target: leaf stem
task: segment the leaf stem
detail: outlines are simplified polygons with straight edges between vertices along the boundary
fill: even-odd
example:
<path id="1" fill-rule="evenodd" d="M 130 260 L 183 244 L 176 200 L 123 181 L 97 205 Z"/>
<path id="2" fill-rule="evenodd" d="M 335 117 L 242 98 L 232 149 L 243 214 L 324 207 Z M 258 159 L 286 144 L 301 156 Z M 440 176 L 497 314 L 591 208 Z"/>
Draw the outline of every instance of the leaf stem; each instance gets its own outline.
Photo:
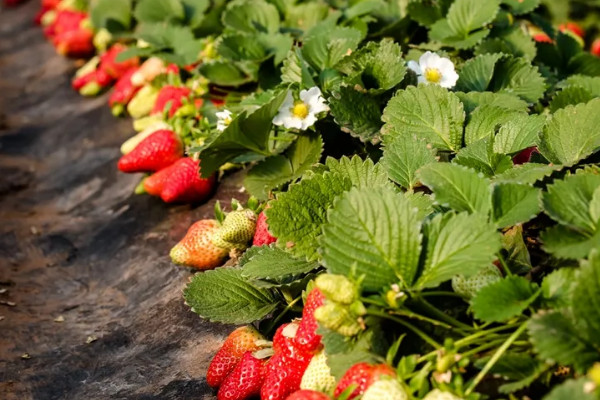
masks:
<path id="1" fill-rule="evenodd" d="M 439 319 L 460 329 L 461 330 L 469 331 L 473 331 L 474 329 L 473 327 L 461 322 L 454 318 L 446 314 L 430 303 L 422 297 L 420 295 L 416 295 L 415 298 L 422 307 L 428 312 L 432 314 Z"/>
<path id="2" fill-rule="evenodd" d="M 460 298 L 461 299 L 465 299 L 465 297 L 457 293 L 449 291 L 429 291 L 427 292 L 421 292 L 419 296 L 426 297 L 443 296 Z"/>
<path id="3" fill-rule="evenodd" d="M 468 396 L 475 388 L 501 357 L 516 339 L 526 330 L 527 324 L 523 323 L 497 350 L 470 384 L 466 390 L 464 395 Z"/>
<path id="4" fill-rule="evenodd" d="M 436 349 L 439 349 L 443 346 L 424 332 L 412 324 L 408 322 L 387 313 L 375 310 L 369 310 L 368 315 L 376 316 L 390 320 L 399 324 L 410 330 L 418 336 L 424 341 L 429 344 Z"/>
<path id="5" fill-rule="evenodd" d="M 512 276 L 513 274 L 501 253 L 498 253 L 498 257 L 505 273 L 507 277 L 508 276 Z"/>
<path id="6" fill-rule="evenodd" d="M 288 304 L 282 311 L 269 325 L 266 331 L 266 333 L 270 335 L 272 333 L 273 329 L 278 323 L 293 307 L 302 297 L 303 296 L 299 295 Z"/>

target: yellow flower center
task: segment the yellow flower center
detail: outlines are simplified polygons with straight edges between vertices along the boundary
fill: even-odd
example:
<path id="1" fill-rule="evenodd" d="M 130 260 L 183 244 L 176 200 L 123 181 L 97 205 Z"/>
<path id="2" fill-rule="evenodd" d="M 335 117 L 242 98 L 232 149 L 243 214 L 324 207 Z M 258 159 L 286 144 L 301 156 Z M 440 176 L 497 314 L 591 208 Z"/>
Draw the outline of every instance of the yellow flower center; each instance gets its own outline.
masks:
<path id="1" fill-rule="evenodd" d="M 294 105 L 291 110 L 293 115 L 298 118 L 300 119 L 304 119 L 308 116 L 309 112 L 308 106 L 303 102 L 301 101 L 297 101 Z"/>
<path id="2" fill-rule="evenodd" d="M 229 126 L 231 124 L 232 120 L 232 118 L 230 117 L 226 117 L 223 119 L 223 123 L 225 126 Z"/>
<path id="3" fill-rule="evenodd" d="M 441 73 L 438 69 L 434 68 L 427 68 L 424 75 L 426 80 L 429 82 L 434 83 L 438 83 L 440 82 L 442 78 L 442 74 Z"/>

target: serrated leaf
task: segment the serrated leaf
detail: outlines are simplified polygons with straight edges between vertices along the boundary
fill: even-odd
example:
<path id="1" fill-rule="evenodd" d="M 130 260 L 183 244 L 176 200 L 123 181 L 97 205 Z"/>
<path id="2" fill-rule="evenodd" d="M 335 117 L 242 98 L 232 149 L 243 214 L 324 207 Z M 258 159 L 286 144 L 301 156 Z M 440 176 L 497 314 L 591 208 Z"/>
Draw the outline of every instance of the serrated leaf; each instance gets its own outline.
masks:
<path id="1" fill-rule="evenodd" d="M 580 400 L 597 400 L 597 397 L 593 391 L 586 390 L 586 384 L 591 383 L 591 381 L 584 377 L 576 379 L 570 379 L 557 386 L 554 387 L 550 393 L 543 398 L 543 400 L 571 400 L 575 399 Z"/>
<path id="2" fill-rule="evenodd" d="M 421 220 L 411 201 L 391 189 L 377 188 L 373 189 L 354 189 L 342 196 L 328 213 L 327 223 L 323 227 L 323 234 L 320 244 L 324 264 L 331 273 L 350 275 L 354 270 L 357 276 L 365 275 L 362 285 L 366 291 L 377 291 L 400 280 L 404 286 L 411 286 L 417 272 L 421 246 Z"/>
<path id="3" fill-rule="evenodd" d="M 502 154 L 498 154 L 494 152 L 490 143 L 493 138 L 489 137 L 480 140 L 461 149 L 451 163 L 465 166 L 483 174 L 487 177 L 491 177 L 513 167 L 513 163 L 511 157 Z"/>
<path id="4" fill-rule="evenodd" d="M 568 77 L 565 83 L 568 86 L 578 86 L 583 88 L 589 91 L 595 97 L 600 97 L 600 77 L 594 77 L 579 75 L 573 75 Z"/>
<path id="5" fill-rule="evenodd" d="M 254 36 L 238 34 L 227 34 L 221 36 L 217 44 L 217 50 L 220 55 L 224 57 L 235 61 L 250 60 L 254 60 L 259 61 L 264 60 L 267 56 L 265 49 L 256 39 Z"/>
<path id="6" fill-rule="evenodd" d="M 94 27 L 98 30 L 103 28 L 113 31 L 113 28 L 115 21 L 123 31 L 130 28 L 132 16 L 132 0 L 98 0 L 90 4 L 90 18 Z"/>
<path id="7" fill-rule="evenodd" d="M 503 322 L 521 314 L 536 298 L 540 292 L 535 284 L 533 284 L 523 277 L 515 276 L 511 276 L 483 287 L 475 296 L 472 300 L 471 305 L 476 318 L 486 322 Z"/>
<path id="8" fill-rule="evenodd" d="M 285 26 L 296 28 L 306 31 L 327 17 L 329 9 L 328 5 L 323 2 L 308 2 L 310 3 L 289 4 L 285 10 Z"/>
<path id="9" fill-rule="evenodd" d="M 473 91 L 484 92 L 487 88 L 493 76 L 496 63 L 503 55 L 498 54 L 484 54 L 470 59 L 465 63 L 460 71 L 458 80 L 456 86 L 456 90 L 468 92 Z"/>
<path id="10" fill-rule="evenodd" d="M 551 102 L 549 106 L 551 112 L 554 113 L 558 110 L 565 108 L 570 105 L 576 105 L 582 103 L 586 103 L 593 99 L 593 96 L 590 91 L 579 86 L 569 86 L 556 93 Z"/>
<path id="11" fill-rule="evenodd" d="M 326 165 L 329 170 L 342 176 L 349 178 L 353 187 L 361 188 L 392 187 L 389 181 L 386 173 L 382 165 L 378 163 L 374 164 L 370 158 L 363 160 L 356 154 L 350 158 L 344 156 L 338 160 L 331 157 L 326 158 Z"/>
<path id="12" fill-rule="evenodd" d="M 570 166 L 594 153 L 600 145 L 600 132 L 597 128 L 600 124 L 600 115 L 597 111 L 600 106 L 600 99 L 594 99 L 587 103 L 567 107 L 558 111 L 548 120 L 540 137 L 539 150 L 544 157 L 552 162 Z"/>
<path id="13" fill-rule="evenodd" d="M 218 268 L 214 270 L 196 274 L 184 290 L 184 299 L 192 311 L 209 320 L 224 323 L 240 324 L 249 323 L 262 319 L 274 310 L 280 302 L 271 291 L 255 287 L 242 277 L 242 270 L 238 268 Z"/>
<path id="14" fill-rule="evenodd" d="M 304 59 L 300 50 L 301 49 L 294 49 L 289 51 L 287 57 L 284 59 L 281 71 L 281 80 L 285 83 L 297 83 L 301 85 L 301 87 L 308 88 L 312 87 L 316 85 L 309 70 L 308 64 Z"/>
<path id="15" fill-rule="evenodd" d="M 160 22 L 174 20 L 183 20 L 185 16 L 185 12 L 182 3 L 178 0 L 139 0 L 136 5 L 134 11 L 135 18 L 140 22 Z"/>
<path id="16" fill-rule="evenodd" d="M 600 246 L 600 231 L 597 231 L 593 234 L 585 234 L 562 225 L 557 225 L 543 231 L 540 236 L 543 244 L 543 249 L 547 252 L 558 258 L 571 259 L 580 259 L 586 257 L 591 250 Z"/>
<path id="17" fill-rule="evenodd" d="M 525 114 L 504 108 L 487 105 L 483 105 L 474 110 L 466 127 L 465 132 L 465 143 L 468 145 L 495 134 L 496 130 L 510 121 L 525 115 Z"/>
<path id="18" fill-rule="evenodd" d="M 210 5 L 210 0 L 181 0 L 184 7 L 187 22 L 192 29 L 200 27 L 204 21 L 205 13 Z"/>
<path id="19" fill-rule="evenodd" d="M 313 67 L 319 71 L 324 69 L 333 67 L 350 51 L 354 51 L 363 38 L 362 32 L 356 29 L 348 27 L 340 27 L 333 25 L 327 20 L 316 25 L 307 32 L 302 48 L 302 53 L 305 58 Z"/>
<path id="20" fill-rule="evenodd" d="M 580 332 L 565 315 L 557 311 L 543 311 L 533 316 L 528 323 L 528 331 L 530 336 L 530 340 L 533 344 L 539 356 L 543 361 L 560 363 L 564 365 L 573 365 L 578 371 L 583 372 L 594 362 L 600 358 L 600 353 L 586 339 L 582 337 Z"/>
<path id="21" fill-rule="evenodd" d="M 468 49 L 474 47 L 489 35 L 490 30 L 485 28 L 474 32 L 470 34 L 457 34 L 450 25 L 448 19 L 442 19 L 433 24 L 429 33 L 430 40 L 440 42 L 447 46 L 453 47 L 457 49 Z"/>
<path id="22" fill-rule="evenodd" d="M 515 25 L 515 27 L 498 37 L 489 38 L 483 41 L 476 49 L 475 55 L 500 53 L 504 55 L 509 54 L 515 57 L 522 57 L 530 61 L 536 57 L 537 52 L 536 43 L 531 36 L 523 31 L 521 27 Z"/>
<path id="23" fill-rule="evenodd" d="M 289 242 L 294 244 L 289 250 L 297 256 L 304 256 L 311 261 L 318 258 L 317 249 L 317 239 L 321 232 L 321 226 L 326 220 L 327 211 L 332 205 L 335 198 L 352 187 L 351 180 L 336 173 L 326 172 L 324 174 L 316 175 L 304 179 L 299 183 L 290 185 L 289 190 L 278 195 L 276 200 L 271 203 L 271 207 L 265 211 L 269 221 L 269 228 L 273 235 L 278 238 L 278 244 L 285 245 Z"/>
<path id="24" fill-rule="evenodd" d="M 473 170 L 457 165 L 445 163 L 435 163 L 426 165 L 418 171 L 418 176 L 421 182 L 433 191 L 436 202 L 441 205 L 449 207 L 458 212 L 465 211 L 472 213 L 479 213 L 483 215 L 487 215 L 491 208 L 491 192 L 490 181 Z"/>
<path id="25" fill-rule="evenodd" d="M 240 68 L 241 63 L 234 63 L 230 61 L 220 60 L 218 61 L 214 61 L 203 63 L 200 67 L 200 73 L 213 84 L 224 86 L 239 86 L 249 82 L 255 80 L 256 74 L 251 71 L 246 71 Z"/>
<path id="26" fill-rule="evenodd" d="M 423 272 L 415 286 L 419 288 L 434 287 L 458 274 L 470 276 L 491 263 L 495 258 L 495 254 L 501 247 L 500 235 L 493 225 L 489 223 L 486 216 L 479 214 L 449 214 L 443 215 L 439 214 L 429 221 L 425 226 L 424 234 L 427 240 L 427 255 Z"/>
<path id="27" fill-rule="evenodd" d="M 502 3 L 510 6 L 512 12 L 516 15 L 520 15 L 528 13 L 532 11 L 537 8 L 540 4 L 540 0 L 502 0 Z"/>
<path id="28" fill-rule="evenodd" d="M 510 270 L 515 274 L 521 274 L 529 272 L 532 268 L 531 259 L 527 246 L 523 237 L 523 227 L 520 225 L 516 225 L 504 231 L 502 238 L 503 250 L 507 253 L 505 259 L 506 262 Z"/>
<path id="29" fill-rule="evenodd" d="M 575 281 L 575 268 L 559 268 L 546 276 L 542 282 L 542 294 L 544 298 L 544 302 L 549 304 L 558 309 L 563 308 L 570 307 L 572 303 L 571 298 Z"/>
<path id="30" fill-rule="evenodd" d="M 234 32 L 254 33 L 263 32 L 273 34 L 279 31 L 280 23 L 280 18 L 276 7 L 263 0 L 235 0 L 229 2 L 225 11 L 222 15 L 222 21 L 224 26 Z"/>
<path id="31" fill-rule="evenodd" d="M 336 123 L 340 126 L 341 130 L 348 133 L 364 142 L 379 142 L 379 132 L 382 125 L 381 118 L 381 111 L 379 101 L 375 98 L 366 93 L 356 90 L 352 87 L 348 86 L 341 86 L 327 99 L 331 113 Z"/>
<path id="32" fill-rule="evenodd" d="M 590 342 L 594 344 L 599 353 L 600 359 L 600 252 L 596 248 L 590 255 L 588 260 L 581 261 L 580 267 L 576 274 L 576 278 L 572 293 L 572 310 L 576 325 Z"/>
<path id="33" fill-rule="evenodd" d="M 503 228 L 526 222 L 535 217 L 541 210 L 540 202 L 541 194 L 540 190 L 528 185 L 513 183 L 494 184 L 492 199 L 493 206 L 492 213 L 493 219 L 499 228 Z"/>
<path id="34" fill-rule="evenodd" d="M 272 284 L 280 285 L 284 284 L 288 284 L 300 278 L 305 274 L 314 270 L 319 266 L 317 262 L 296 258 L 286 251 L 272 246 L 262 246 L 251 258 L 244 263 L 242 270 L 242 276 L 250 281 L 268 281 Z"/>
<path id="35" fill-rule="evenodd" d="M 490 372 L 494 376 L 501 376 L 502 378 L 515 381 L 516 382 L 505 383 L 499 387 L 499 392 L 505 394 L 514 392 L 530 385 L 547 367 L 542 363 L 534 358 L 529 354 L 525 353 L 507 352 L 493 366 Z M 490 357 L 486 357 L 476 361 L 476 366 L 481 369 L 489 361 Z"/>
<path id="36" fill-rule="evenodd" d="M 528 112 L 528 104 L 517 96 L 507 93 L 479 92 L 471 92 L 467 93 L 457 92 L 456 94 L 460 99 L 464 106 L 465 111 L 470 114 L 479 106 L 487 105 L 499 107 L 521 112 Z"/>
<path id="37" fill-rule="evenodd" d="M 456 35 L 465 37 L 473 30 L 478 29 L 491 22 L 495 17 L 499 9 L 500 4 L 499 0 L 489 0 L 484 2 L 477 0 L 456 0 L 450 8 L 446 17 L 450 27 Z"/>
<path id="38" fill-rule="evenodd" d="M 511 182 L 527 184 L 533 184 L 551 175 L 555 171 L 559 170 L 562 167 L 536 163 L 525 163 L 527 164 L 517 165 L 510 169 L 494 177 L 494 182 Z"/>
<path id="39" fill-rule="evenodd" d="M 462 146 L 463 126 L 465 116 L 462 104 L 456 95 L 437 85 L 421 85 L 417 87 L 412 86 L 400 91 L 389 101 L 382 118 L 386 124 L 382 129 L 383 133 L 395 132 L 423 138 L 437 148 L 447 150 L 457 150 Z"/>
<path id="40" fill-rule="evenodd" d="M 538 68 L 530 64 L 527 60 L 520 58 L 507 58 L 499 61 L 496 68 L 496 73 L 490 85 L 492 91 L 514 94 L 531 103 L 537 102 L 543 95 L 546 89 L 546 85 L 545 80 L 539 72 Z"/>
<path id="41" fill-rule="evenodd" d="M 255 165 L 248 173 L 244 180 L 244 185 L 250 194 L 256 197 L 260 200 L 266 200 L 270 191 L 277 187 L 300 177 L 306 171 L 319 161 L 322 150 L 322 139 L 320 135 L 306 135 L 299 136 L 283 155 L 278 155 L 269 157 Z"/>
<path id="42" fill-rule="evenodd" d="M 582 173 L 568 176 L 561 180 L 557 180 L 551 185 L 547 189 L 543 197 L 543 204 L 545 212 L 553 219 L 561 224 L 574 229 L 578 229 L 585 233 L 592 233 L 596 231 L 596 224 L 590 213 L 590 204 L 597 188 L 600 187 L 600 175 Z"/>
<path id="43" fill-rule="evenodd" d="M 433 150 L 424 139 L 420 139 L 411 135 L 403 134 L 397 135 L 392 132 L 384 136 L 384 145 L 383 156 L 381 163 L 386 170 L 390 178 L 400 185 L 407 189 L 412 189 L 418 181 L 417 172 L 420 168 L 428 164 L 436 162 L 435 154 Z"/>
<path id="44" fill-rule="evenodd" d="M 572 74 L 579 74 L 594 77 L 600 76 L 600 58 L 591 54 L 587 52 L 581 52 L 569 59 L 568 66 L 568 71 Z"/>
<path id="45" fill-rule="evenodd" d="M 515 115 L 514 118 L 503 123 L 496 136 L 494 142 L 494 151 L 503 154 L 514 154 L 527 148 L 535 146 L 539 139 L 539 135 L 542 131 L 547 118 L 543 115 L 526 115 Z"/>
<path id="46" fill-rule="evenodd" d="M 339 380 L 350 367 L 359 362 L 363 362 L 374 363 L 378 361 L 377 355 L 373 353 L 374 341 L 382 339 L 371 330 L 360 336 L 359 341 L 350 341 L 347 337 L 332 331 L 323 328 L 319 328 L 318 333 L 322 335 L 322 341 L 327 357 L 327 364 L 330 368 L 331 374 Z"/>
<path id="47" fill-rule="evenodd" d="M 452 1 L 446 0 L 410 0 L 407 6 L 407 15 L 421 25 L 425 26 L 429 26 L 444 17 Z"/>

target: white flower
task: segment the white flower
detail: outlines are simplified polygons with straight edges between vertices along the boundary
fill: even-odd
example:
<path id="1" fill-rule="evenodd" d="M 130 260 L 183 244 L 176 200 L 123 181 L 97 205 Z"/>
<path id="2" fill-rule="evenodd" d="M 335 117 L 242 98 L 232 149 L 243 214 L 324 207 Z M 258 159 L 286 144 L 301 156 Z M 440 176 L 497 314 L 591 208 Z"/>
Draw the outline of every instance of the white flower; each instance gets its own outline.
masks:
<path id="1" fill-rule="evenodd" d="M 295 101 L 291 92 L 288 92 L 285 100 L 273 120 L 274 124 L 279 126 L 283 125 L 286 129 L 295 128 L 301 130 L 305 130 L 314 124 L 318 119 L 316 115 L 329 110 L 327 106 L 320 90 L 318 87 L 313 87 L 308 90 L 302 90 L 299 95 L 300 100 Z"/>
<path id="2" fill-rule="evenodd" d="M 229 126 L 232 121 L 232 115 L 231 111 L 227 110 L 224 110 L 220 112 L 215 113 L 218 119 L 217 122 L 217 130 L 219 131 L 223 131 Z"/>
<path id="3" fill-rule="evenodd" d="M 417 74 L 419 83 L 434 84 L 438 84 L 445 88 L 450 88 L 454 87 L 459 77 L 454 68 L 454 64 L 448 58 L 444 58 L 434 53 L 428 51 L 420 57 L 419 62 L 411 61 L 408 62 L 408 68 L 415 72 Z"/>

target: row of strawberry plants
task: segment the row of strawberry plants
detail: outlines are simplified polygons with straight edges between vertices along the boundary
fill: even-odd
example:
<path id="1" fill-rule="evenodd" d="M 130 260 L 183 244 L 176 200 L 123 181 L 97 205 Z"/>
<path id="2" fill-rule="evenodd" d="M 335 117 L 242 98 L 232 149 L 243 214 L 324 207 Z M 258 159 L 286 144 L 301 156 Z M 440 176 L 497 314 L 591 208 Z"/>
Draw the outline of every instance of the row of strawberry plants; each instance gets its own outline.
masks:
<path id="1" fill-rule="evenodd" d="M 130 114 L 139 133 L 123 145 L 119 168 L 125 172 L 153 173 L 135 190 L 159 196 L 166 202 L 200 202 L 212 194 L 218 175 L 248 165 L 244 188 L 253 196 L 244 207 L 236 201 L 227 215 L 217 206 L 215 219 L 198 221 L 170 253 L 174 262 L 207 271 L 195 274 L 184 291 L 185 302 L 203 318 L 218 322 L 249 325 L 233 331 L 209 367 L 207 381 L 218 389 L 218 399 L 351 399 L 467 399 L 492 398 L 597 399 L 600 380 L 600 232 L 600 171 L 596 165 L 600 143 L 600 60 L 596 41 L 598 10 L 595 2 L 520 0 L 295 1 L 111 0 L 44 2 L 40 21 L 60 53 L 78 56 L 101 52 L 80 70 L 72 85 L 84 95 L 96 95 L 116 80 L 110 103 L 115 115 Z M 554 21 L 566 22 L 570 16 L 581 20 L 554 27 Z"/>

